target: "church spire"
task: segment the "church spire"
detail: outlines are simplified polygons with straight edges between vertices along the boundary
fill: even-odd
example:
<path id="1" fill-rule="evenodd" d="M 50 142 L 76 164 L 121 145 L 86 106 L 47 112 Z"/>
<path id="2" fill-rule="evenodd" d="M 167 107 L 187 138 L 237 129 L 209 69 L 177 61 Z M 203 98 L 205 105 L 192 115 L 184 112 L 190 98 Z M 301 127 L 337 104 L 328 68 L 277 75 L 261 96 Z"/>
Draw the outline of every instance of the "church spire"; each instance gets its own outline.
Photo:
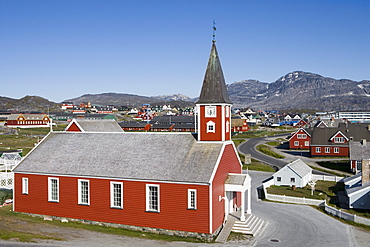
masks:
<path id="1" fill-rule="evenodd" d="M 231 141 L 231 111 L 232 103 L 230 100 L 217 51 L 215 43 L 215 34 L 214 32 L 212 43 L 212 47 L 203 83 L 199 99 L 196 103 L 197 111 L 196 115 L 197 117 L 197 125 L 198 141 Z M 215 26 L 213 31 L 215 32 Z"/>
<path id="2" fill-rule="evenodd" d="M 215 42 L 213 42 L 211 51 L 203 83 L 201 91 L 197 104 L 212 103 L 225 103 L 232 104 L 231 99 L 230 101 L 225 81 L 221 65 L 216 47 Z"/>

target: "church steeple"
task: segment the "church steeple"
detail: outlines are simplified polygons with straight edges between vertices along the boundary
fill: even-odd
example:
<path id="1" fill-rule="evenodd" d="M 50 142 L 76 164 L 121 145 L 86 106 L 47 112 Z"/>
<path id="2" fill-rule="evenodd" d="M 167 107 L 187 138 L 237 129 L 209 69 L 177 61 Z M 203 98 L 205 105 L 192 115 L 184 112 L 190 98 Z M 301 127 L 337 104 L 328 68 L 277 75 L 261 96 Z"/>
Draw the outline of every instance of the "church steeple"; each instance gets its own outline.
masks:
<path id="1" fill-rule="evenodd" d="M 197 110 L 198 141 L 226 141 L 231 140 L 231 109 L 232 103 L 229 97 L 220 61 L 214 39 L 203 83 L 200 95 L 198 101 L 196 102 Z"/>
<path id="2" fill-rule="evenodd" d="M 213 42 L 211 51 L 203 83 L 199 99 L 198 98 L 197 104 L 212 103 L 225 103 L 232 104 L 231 99 L 230 101 L 225 81 L 221 65 L 215 43 Z"/>

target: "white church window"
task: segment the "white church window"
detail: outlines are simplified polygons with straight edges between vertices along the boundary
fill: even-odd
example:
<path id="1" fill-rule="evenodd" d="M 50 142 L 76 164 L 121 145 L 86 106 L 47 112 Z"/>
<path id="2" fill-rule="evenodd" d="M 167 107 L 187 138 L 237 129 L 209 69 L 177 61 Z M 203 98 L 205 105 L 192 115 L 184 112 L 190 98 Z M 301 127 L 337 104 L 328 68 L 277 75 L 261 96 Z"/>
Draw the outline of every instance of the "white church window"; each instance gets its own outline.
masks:
<path id="1" fill-rule="evenodd" d="M 207 127 L 207 128 L 206 132 L 209 133 L 215 133 L 215 123 L 212 121 L 210 121 L 206 123 Z"/>
<path id="2" fill-rule="evenodd" d="M 89 184 L 89 180 L 83 180 L 79 179 L 78 182 L 78 204 L 89 205 L 90 203 L 90 195 Z"/>
<path id="3" fill-rule="evenodd" d="M 229 121 L 226 121 L 226 133 L 229 133 L 230 126 Z"/>
<path id="4" fill-rule="evenodd" d="M 148 185 L 150 184 L 146 185 L 146 211 L 155 212 L 159 212 L 160 210 L 160 206 L 159 201 L 160 203 L 159 190 L 159 185 Z"/>
<path id="5" fill-rule="evenodd" d="M 122 197 L 123 191 L 123 183 L 121 182 L 110 182 L 110 189 L 111 207 L 114 208 L 123 208 L 123 195 Z"/>
<path id="6" fill-rule="evenodd" d="M 59 179 L 57 178 L 48 178 L 48 201 L 51 202 L 59 202 Z"/>
<path id="7" fill-rule="evenodd" d="M 28 178 L 22 178 L 22 194 L 28 194 Z"/>
<path id="8" fill-rule="evenodd" d="M 188 189 L 188 209 L 195 209 L 197 208 L 196 195 L 196 189 Z"/>

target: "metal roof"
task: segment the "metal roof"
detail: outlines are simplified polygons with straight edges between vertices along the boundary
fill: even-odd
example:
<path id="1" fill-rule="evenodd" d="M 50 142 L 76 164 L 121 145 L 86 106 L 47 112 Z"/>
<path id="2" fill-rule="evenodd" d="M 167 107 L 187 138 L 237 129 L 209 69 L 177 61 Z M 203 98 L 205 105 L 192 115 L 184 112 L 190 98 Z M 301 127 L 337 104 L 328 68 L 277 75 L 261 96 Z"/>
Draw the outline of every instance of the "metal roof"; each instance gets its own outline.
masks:
<path id="1" fill-rule="evenodd" d="M 225 103 L 232 104 L 231 99 L 230 101 L 225 81 L 221 65 L 216 47 L 217 46 L 213 43 L 206 71 L 201 91 L 197 104 L 210 103 Z"/>
<path id="2" fill-rule="evenodd" d="M 140 180 L 203 183 L 209 183 L 213 172 L 224 145 L 231 144 L 227 142 L 198 142 L 191 133 L 131 133 L 127 132 L 103 133 L 59 132 L 51 132 L 40 144 L 27 155 L 15 169 L 14 172 L 44 174 L 102 177 L 110 178 Z"/>

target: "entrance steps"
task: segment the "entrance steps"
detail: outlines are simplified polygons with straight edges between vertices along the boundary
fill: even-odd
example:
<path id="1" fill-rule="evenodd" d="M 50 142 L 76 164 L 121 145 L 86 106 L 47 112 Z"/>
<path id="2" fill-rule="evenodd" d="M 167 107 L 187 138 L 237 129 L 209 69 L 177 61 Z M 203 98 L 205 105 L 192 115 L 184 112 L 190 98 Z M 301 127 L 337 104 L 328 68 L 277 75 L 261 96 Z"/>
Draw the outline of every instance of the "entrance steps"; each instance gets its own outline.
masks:
<path id="1" fill-rule="evenodd" d="M 248 214 L 245 222 L 237 220 L 234 224 L 232 228 L 232 231 L 241 233 L 254 236 L 260 231 L 264 223 L 264 221 L 256 216 L 254 215 Z"/>
<path id="2" fill-rule="evenodd" d="M 241 219 L 235 215 L 229 214 L 226 221 L 221 231 L 216 239 L 216 242 L 224 243 L 226 242 L 231 231 L 238 232 L 243 234 L 255 236 L 261 231 L 264 224 L 264 221 L 256 216 L 251 214 L 247 214 L 246 217 L 246 221 L 242 221 L 238 220 Z"/>

